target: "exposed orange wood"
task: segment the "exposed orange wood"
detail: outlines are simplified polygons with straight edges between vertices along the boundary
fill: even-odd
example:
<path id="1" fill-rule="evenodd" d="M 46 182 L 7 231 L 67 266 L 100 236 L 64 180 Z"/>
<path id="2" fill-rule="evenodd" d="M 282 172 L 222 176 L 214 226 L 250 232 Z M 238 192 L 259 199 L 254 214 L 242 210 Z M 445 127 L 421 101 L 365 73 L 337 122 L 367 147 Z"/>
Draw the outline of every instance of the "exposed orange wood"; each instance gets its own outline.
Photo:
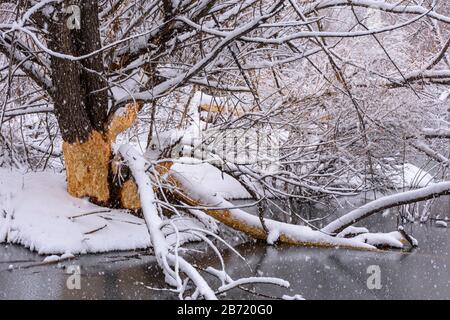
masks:
<path id="1" fill-rule="evenodd" d="M 131 103 L 126 105 L 123 113 L 113 117 L 106 131 L 104 134 L 95 130 L 91 132 L 88 139 L 82 143 L 78 142 L 73 143 L 63 142 L 63 151 L 65 163 L 67 180 L 67 186 L 69 194 L 76 197 L 89 197 L 93 202 L 104 205 L 108 205 L 110 201 L 110 188 L 108 178 L 109 177 L 111 154 L 111 145 L 119 134 L 131 127 L 137 118 L 137 115 L 142 106 L 142 103 Z M 124 202 L 127 208 L 136 209 L 136 200 L 132 193 L 133 189 L 131 184 L 125 184 L 125 189 L 120 193 L 125 196 Z"/>
<path id="2" fill-rule="evenodd" d="M 93 131 L 86 142 L 82 143 L 77 142 L 72 144 L 63 141 L 63 149 L 66 171 L 68 192 L 73 196 L 78 197 L 89 197 L 93 202 L 105 204 L 108 202 L 110 196 L 108 182 L 109 163 L 111 152 L 111 145 L 109 141 L 105 140 L 104 136 L 98 131 Z"/>

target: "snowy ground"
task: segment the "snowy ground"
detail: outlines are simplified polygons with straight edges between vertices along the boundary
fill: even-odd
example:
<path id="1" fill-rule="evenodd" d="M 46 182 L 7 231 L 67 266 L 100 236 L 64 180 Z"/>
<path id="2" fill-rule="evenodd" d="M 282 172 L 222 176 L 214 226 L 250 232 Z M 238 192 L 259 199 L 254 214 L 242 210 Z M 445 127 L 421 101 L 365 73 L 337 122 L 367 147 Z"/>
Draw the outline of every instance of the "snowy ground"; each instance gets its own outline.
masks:
<path id="1" fill-rule="evenodd" d="M 64 174 L 52 172 L 23 173 L 0 168 L 0 242 L 17 243 L 41 254 L 73 254 L 107 252 L 117 250 L 130 250 L 146 248 L 151 245 L 147 229 L 144 221 L 122 210 L 113 210 L 97 206 L 84 199 L 72 198 L 66 191 L 66 184 Z M 227 175 L 222 176 L 219 170 L 208 164 L 192 165 L 177 164 L 172 168 L 196 184 L 215 186 L 210 192 L 216 193 L 228 199 L 235 198 L 249 198 L 248 192 L 234 179 Z M 203 223 L 194 219 L 177 219 L 175 223 L 179 226 L 189 225 L 203 228 L 205 222 L 214 228 L 215 222 L 209 217 L 201 216 Z M 175 236 L 169 236 L 169 241 L 174 241 Z M 201 215 L 197 210 L 194 214 Z"/>
<path id="2" fill-rule="evenodd" d="M 78 199 L 70 196 L 66 191 L 65 179 L 63 174 L 47 172 L 21 174 L 21 173 L 0 168 L 0 242 L 17 243 L 41 254 L 72 254 L 105 252 L 117 250 L 130 250 L 149 247 L 151 243 L 144 221 L 122 210 L 113 210 L 97 206 L 84 199 Z M 188 225 L 199 227 L 204 227 L 200 222 L 193 219 L 178 220 L 174 222 L 180 226 Z M 174 240 L 174 236 L 169 236 L 169 242 Z"/>
<path id="3" fill-rule="evenodd" d="M 0 174 L 0 202 L 4 211 L 0 218 L 0 240 L 6 240 L 11 243 L 19 243 L 42 254 L 58 253 L 62 254 L 69 252 L 73 254 L 95 252 L 104 252 L 114 250 L 123 250 L 148 247 L 150 242 L 147 230 L 142 220 L 119 210 L 111 210 L 99 207 L 83 199 L 77 199 L 70 196 L 66 191 L 66 185 L 64 175 L 50 172 L 21 174 L 17 172 L 1 169 Z"/>

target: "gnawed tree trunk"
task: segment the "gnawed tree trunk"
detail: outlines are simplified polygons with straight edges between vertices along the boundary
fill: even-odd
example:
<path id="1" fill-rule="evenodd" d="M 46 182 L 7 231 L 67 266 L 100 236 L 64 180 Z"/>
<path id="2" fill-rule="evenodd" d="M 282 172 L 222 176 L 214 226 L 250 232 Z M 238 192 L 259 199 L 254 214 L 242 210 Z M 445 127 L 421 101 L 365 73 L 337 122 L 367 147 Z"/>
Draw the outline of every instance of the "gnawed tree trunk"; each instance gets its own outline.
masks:
<path id="1" fill-rule="evenodd" d="M 111 146 L 118 134 L 129 128 L 134 122 L 141 107 L 139 103 L 125 105 L 126 110 L 124 114 L 119 116 L 115 116 L 111 121 L 107 123 L 104 133 L 94 130 L 90 134 L 87 140 L 83 142 L 77 141 L 73 143 L 64 141 L 63 148 L 68 187 L 68 192 L 75 197 L 89 197 L 93 202 L 108 206 L 118 207 L 122 207 L 134 210 L 139 209 L 136 204 L 137 194 L 137 190 L 131 182 L 127 181 L 121 186 L 115 180 L 116 171 L 113 164 L 113 156 Z"/>
<path id="2" fill-rule="evenodd" d="M 54 91 L 52 95 L 56 115 L 63 140 L 63 149 L 67 178 L 68 192 L 75 197 L 88 197 L 94 202 L 102 205 L 115 207 L 120 206 L 120 189 L 113 183 L 112 156 L 111 144 L 119 133 L 131 126 L 141 105 L 137 103 L 127 105 L 125 114 L 114 118 L 108 117 L 107 81 L 103 78 L 104 70 L 103 57 L 101 53 L 79 61 L 52 56 L 51 62 Z M 82 1 L 66 1 L 56 6 L 55 19 L 50 23 L 49 31 L 52 38 L 49 44 L 50 49 L 56 52 L 76 57 L 92 53 L 101 48 L 100 27 L 98 15 L 98 0 L 84 0 Z M 71 29 L 66 25 L 68 17 L 63 11 L 63 6 L 77 4 L 81 10 L 81 30 Z"/>
<path id="3" fill-rule="evenodd" d="M 68 190 L 70 194 L 76 197 L 82 197 L 86 196 L 92 199 L 93 202 L 105 205 L 110 203 L 112 191 L 110 191 L 108 178 L 110 170 L 111 150 L 110 142 L 105 139 L 102 133 L 94 130 L 90 134 L 86 141 L 81 142 L 78 140 L 72 143 L 64 140 L 63 149 L 66 171 Z"/>

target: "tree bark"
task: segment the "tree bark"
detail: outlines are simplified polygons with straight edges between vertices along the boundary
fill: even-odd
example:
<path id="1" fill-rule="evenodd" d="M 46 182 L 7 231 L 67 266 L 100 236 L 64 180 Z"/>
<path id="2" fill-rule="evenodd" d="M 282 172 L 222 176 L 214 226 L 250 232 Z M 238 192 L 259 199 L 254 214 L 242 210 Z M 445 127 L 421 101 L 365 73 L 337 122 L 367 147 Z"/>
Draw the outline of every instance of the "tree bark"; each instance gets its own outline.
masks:
<path id="1" fill-rule="evenodd" d="M 120 130 L 124 130 L 130 126 L 135 117 L 136 108 L 130 108 L 131 113 L 127 112 L 124 117 L 118 117 L 126 123 L 116 122 L 115 126 L 108 122 L 108 107 L 107 82 L 103 77 L 104 72 L 103 57 L 101 53 L 79 61 L 73 61 L 52 56 L 51 60 L 52 74 L 54 89 L 52 96 L 54 103 L 55 113 L 63 139 L 63 149 L 67 178 L 68 192 L 75 197 L 89 197 L 92 202 L 103 205 L 115 207 L 120 205 L 120 189 L 113 183 L 112 156 L 111 144 Z M 99 13 L 98 0 L 66 1 L 56 6 L 56 19 L 52 19 L 49 24 L 49 31 L 51 38 L 48 44 L 51 50 L 73 56 L 79 56 L 89 54 L 101 48 Z M 79 5 L 81 12 L 81 30 L 71 29 L 67 26 L 68 15 L 64 13 L 63 7 L 74 4 Z"/>

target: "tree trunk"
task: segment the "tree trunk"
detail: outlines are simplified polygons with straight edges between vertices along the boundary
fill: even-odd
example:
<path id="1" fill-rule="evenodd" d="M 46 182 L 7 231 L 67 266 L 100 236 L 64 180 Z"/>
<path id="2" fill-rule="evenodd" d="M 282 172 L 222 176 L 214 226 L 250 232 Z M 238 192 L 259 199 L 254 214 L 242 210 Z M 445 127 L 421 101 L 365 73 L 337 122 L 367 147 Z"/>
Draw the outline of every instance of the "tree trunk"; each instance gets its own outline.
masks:
<path id="1" fill-rule="evenodd" d="M 113 206 L 119 206 L 119 192 L 113 183 L 111 163 L 112 157 L 111 144 L 117 133 L 113 134 L 109 133 L 108 112 L 107 82 L 102 76 L 104 72 L 103 57 L 101 53 L 79 61 L 64 59 L 52 56 L 51 60 L 53 84 L 55 89 L 52 95 L 56 115 L 63 140 L 63 149 L 67 178 L 68 192 L 75 197 L 88 197 L 94 202 L 102 205 Z M 52 37 L 49 44 L 50 49 L 57 52 L 77 56 L 86 55 L 101 48 L 101 41 L 99 29 L 98 4 L 97 0 L 84 0 L 82 1 L 65 1 L 56 7 L 56 18 L 50 22 L 49 31 Z M 64 13 L 64 6 L 77 4 L 81 10 L 81 30 L 72 29 L 67 26 L 67 20 L 71 15 Z"/>

